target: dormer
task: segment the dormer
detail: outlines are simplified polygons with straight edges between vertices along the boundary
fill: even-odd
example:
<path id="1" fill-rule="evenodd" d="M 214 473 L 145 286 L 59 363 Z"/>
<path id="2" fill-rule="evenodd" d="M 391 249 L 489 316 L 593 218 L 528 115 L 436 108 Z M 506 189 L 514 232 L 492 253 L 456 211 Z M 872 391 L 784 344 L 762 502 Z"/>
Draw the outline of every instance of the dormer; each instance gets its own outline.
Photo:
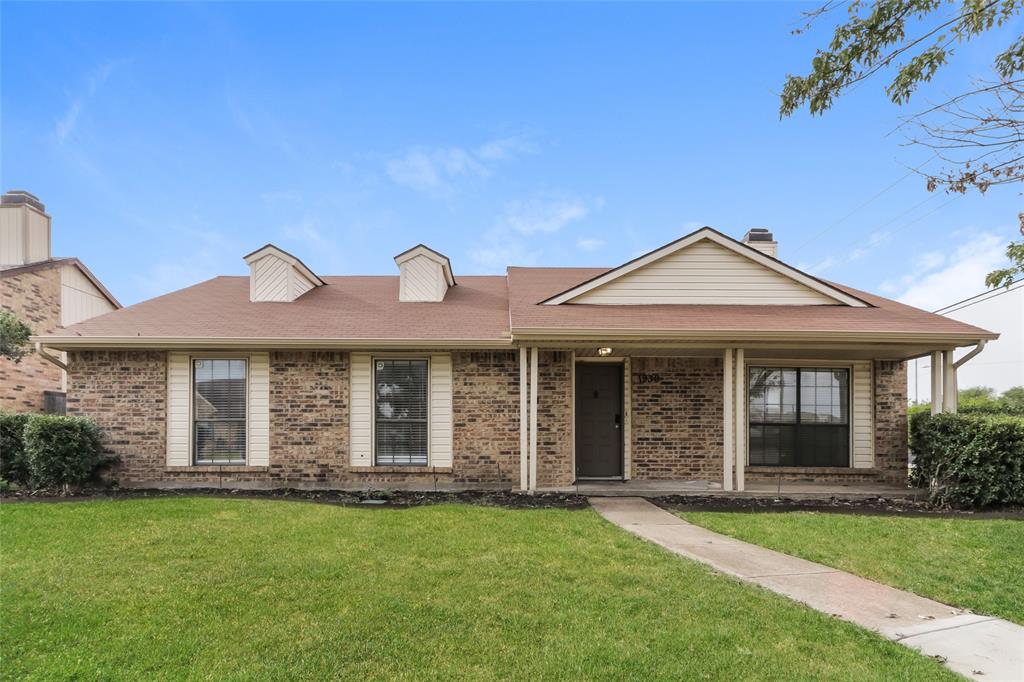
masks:
<path id="1" fill-rule="evenodd" d="M 250 302 L 292 302 L 312 289 L 325 285 L 325 282 L 296 257 L 270 243 L 248 255 L 243 258 L 250 267 Z"/>
<path id="2" fill-rule="evenodd" d="M 456 285 L 449 259 L 445 256 L 421 244 L 397 255 L 394 259 L 400 270 L 400 286 L 399 299 L 403 302 L 443 302 L 448 289 Z"/>

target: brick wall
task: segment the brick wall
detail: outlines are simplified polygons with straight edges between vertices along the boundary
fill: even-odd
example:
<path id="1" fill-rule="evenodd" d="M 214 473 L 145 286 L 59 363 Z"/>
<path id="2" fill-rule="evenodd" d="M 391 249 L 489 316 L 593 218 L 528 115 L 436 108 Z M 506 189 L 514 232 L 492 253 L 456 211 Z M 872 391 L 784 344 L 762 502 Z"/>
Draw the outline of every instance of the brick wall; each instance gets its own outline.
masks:
<path id="1" fill-rule="evenodd" d="M 723 397 L 722 360 L 715 358 L 636 358 L 631 361 L 632 421 L 632 479 L 696 479 L 716 481 L 721 480 L 723 467 Z M 640 382 L 640 375 L 658 375 L 659 380 Z"/>
<path id="2" fill-rule="evenodd" d="M 50 333 L 60 325 L 61 280 L 59 266 L 36 270 L 0 275 L 0 307 L 13 313 L 32 328 L 34 334 Z M 62 390 L 62 371 L 57 367 L 33 352 L 18 363 L 0 357 L 0 409 L 17 412 L 40 412 L 43 408 L 43 390 Z"/>
<path id="3" fill-rule="evenodd" d="M 572 462 L 573 442 L 573 418 L 572 353 L 540 351 L 538 361 L 538 447 L 537 484 L 538 488 L 570 486 L 576 480 Z"/>
<path id="4" fill-rule="evenodd" d="M 126 482 L 156 480 L 163 476 L 166 452 L 165 418 L 166 414 L 166 353 L 159 351 L 79 351 L 67 353 L 69 371 L 67 409 L 69 415 L 87 416 L 96 420 L 103 430 L 106 451 L 119 455 L 121 461 L 116 470 L 119 479 Z"/>
<path id="5" fill-rule="evenodd" d="M 494 488 L 518 488 L 520 484 L 519 364 L 517 351 L 496 351 L 492 352 L 453 352 L 453 385 L 454 441 L 453 464 L 454 481 L 468 486 Z"/>
<path id="6" fill-rule="evenodd" d="M 883 479 L 897 483 L 906 483 L 908 468 L 907 378 L 906 363 L 898 361 L 876 361 L 874 365 L 875 387 L 875 465 Z"/>

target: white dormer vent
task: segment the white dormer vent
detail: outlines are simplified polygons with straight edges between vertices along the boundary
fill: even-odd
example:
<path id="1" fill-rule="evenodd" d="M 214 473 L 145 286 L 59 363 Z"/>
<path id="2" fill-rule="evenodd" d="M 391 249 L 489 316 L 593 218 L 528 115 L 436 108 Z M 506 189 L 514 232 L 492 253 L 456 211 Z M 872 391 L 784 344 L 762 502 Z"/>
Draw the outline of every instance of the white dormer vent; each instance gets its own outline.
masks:
<path id="1" fill-rule="evenodd" d="M 394 259 L 400 270 L 400 290 L 399 297 L 401 302 L 443 302 L 448 289 L 456 284 L 448 258 L 441 254 L 421 244 L 398 255 Z"/>
<path id="2" fill-rule="evenodd" d="M 310 290 L 325 284 L 322 279 L 309 269 L 301 260 L 271 244 L 267 245 L 247 255 L 243 258 L 250 267 L 250 302 L 292 302 Z"/>

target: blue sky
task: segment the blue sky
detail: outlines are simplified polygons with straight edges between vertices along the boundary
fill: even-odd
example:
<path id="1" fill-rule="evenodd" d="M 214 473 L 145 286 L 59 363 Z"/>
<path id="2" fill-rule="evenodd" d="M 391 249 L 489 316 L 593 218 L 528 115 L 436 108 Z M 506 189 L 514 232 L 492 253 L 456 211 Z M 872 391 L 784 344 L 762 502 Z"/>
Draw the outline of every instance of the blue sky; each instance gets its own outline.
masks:
<path id="1" fill-rule="evenodd" d="M 4 3 L 0 39 L 0 186 L 37 193 L 54 217 L 54 254 L 79 256 L 126 305 L 221 274 L 245 274 L 243 255 L 269 241 L 296 254 L 320 274 L 393 274 L 393 255 L 421 241 L 451 256 L 456 274 L 503 273 L 505 265 L 615 265 L 705 224 L 738 238 L 750 227 L 768 227 L 776 233 L 782 258 L 826 278 L 935 308 L 982 290 L 984 273 L 1000 264 L 1023 204 L 1019 189 L 995 188 L 987 196 L 930 194 L 910 169 L 929 157 L 892 134 L 902 110 L 885 100 L 880 79 L 859 87 L 823 118 L 778 119 L 778 93 L 787 72 L 804 72 L 825 31 L 792 37 L 803 4 L 302 4 Z M 997 35 L 960 48 L 951 66 L 911 104 L 914 109 L 987 73 L 993 54 L 1024 28 L 1020 18 Z"/>

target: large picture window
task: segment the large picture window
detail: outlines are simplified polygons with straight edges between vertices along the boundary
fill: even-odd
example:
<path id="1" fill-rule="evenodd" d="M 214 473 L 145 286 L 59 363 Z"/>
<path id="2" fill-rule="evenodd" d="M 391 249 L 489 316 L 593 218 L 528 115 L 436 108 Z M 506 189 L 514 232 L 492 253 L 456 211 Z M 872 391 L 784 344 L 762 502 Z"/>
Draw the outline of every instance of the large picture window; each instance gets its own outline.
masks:
<path id="1" fill-rule="evenodd" d="M 377 465 L 402 465 L 425 466 L 428 462 L 428 362 L 424 359 L 375 359 L 374 364 L 374 396 L 375 460 Z"/>
<path id="2" fill-rule="evenodd" d="M 246 464 L 247 437 L 247 361 L 243 359 L 192 359 L 193 381 L 193 458 L 196 465 L 229 464 Z"/>
<path id="3" fill-rule="evenodd" d="M 849 388 L 849 370 L 845 368 L 824 368 L 750 367 L 748 373 L 749 465 L 757 466 L 846 467 L 850 465 Z"/>

